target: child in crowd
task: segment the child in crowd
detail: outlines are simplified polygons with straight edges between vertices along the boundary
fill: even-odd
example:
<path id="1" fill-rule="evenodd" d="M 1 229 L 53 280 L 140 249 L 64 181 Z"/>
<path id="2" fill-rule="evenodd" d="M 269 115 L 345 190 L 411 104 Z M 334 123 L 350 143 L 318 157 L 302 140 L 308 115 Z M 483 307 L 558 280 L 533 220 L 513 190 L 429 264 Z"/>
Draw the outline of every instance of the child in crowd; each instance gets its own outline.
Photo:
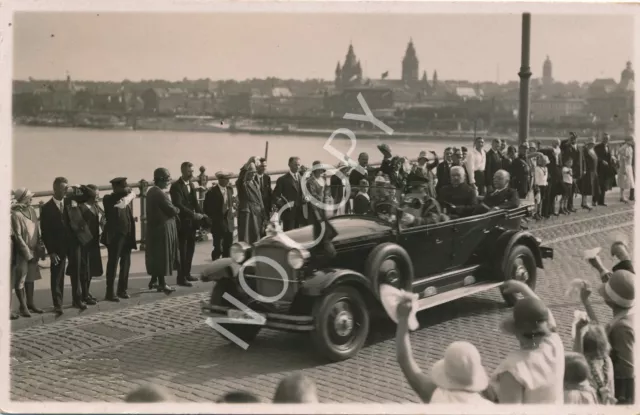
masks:
<path id="1" fill-rule="evenodd" d="M 609 356 L 611 349 L 605 329 L 601 325 L 593 324 L 589 324 L 588 319 L 581 319 L 576 325 L 576 332 L 574 340 L 574 352 L 583 354 L 589 369 L 589 383 L 596 393 L 598 403 L 606 405 L 616 404 L 614 389 L 614 378 L 613 365 Z"/>
<path id="2" fill-rule="evenodd" d="M 562 197 L 560 203 L 560 213 L 569 215 L 568 205 L 569 199 L 571 195 L 571 191 L 573 184 L 574 179 L 572 175 L 572 170 L 573 160 L 570 158 L 565 161 L 564 166 L 562 169 Z"/>
<path id="3" fill-rule="evenodd" d="M 488 388 L 488 377 L 482 363 L 481 357 L 477 349 L 471 343 L 458 341 L 449 345 L 445 351 L 443 359 L 435 363 L 430 374 L 423 373 L 420 369 L 413 357 L 409 336 L 409 323 L 413 306 L 412 299 L 404 297 L 397 305 L 397 311 L 396 352 L 399 365 L 409 384 L 418 395 L 424 403 L 445 404 L 469 404 L 479 406 L 494 404 L 481 394 Z"/>
<path id="4" fill-rule="evenodd" d="M 150 384 L 141 386 L 136 389 L 128 394 L 125 399 L 125 402 L 130 403 L 143 403 L 166 402 L 172 401 L 173 399 L 172 395 L 164 388 L 160 386 Z"/>
<path id="5" fill-rule="evenodd" d="M 564 391 L 564 404 L 579 404 L 594 405 L 598 403 L 596 393 L 589 383 L 589 368 L 585 357 L 579 353 L 569 352 L 565 356 Z"/>
<path id="6" fill-rule="evenodd" d="M 257 403 L 261 403 L 261 399 L 252 393 L 245 391 L 233 391 L 226 394 L 217 400 L 216 403 L 225 404 L 240 404 L 247 403 L 245 404 Z"/>
<path id="7" fill-rule="evenodd" d="M 534 217 L 536 219 L 541 219 L 543 215 L 542 208 L 545 204 L 547 199 L 549 196 L 547 192 L 548 186 L 548 171 L 547 166 L 549 163 L 549 158 L 545 155 L 540 155 L 538 158 L 534 168 L 534 197 L 536 213 Z"/>
<path id="8" fill-rule="evenodd" d="M 283 379 L 279 384 L 273 399 L 273 403 L 285 404 L 286 403 L 318 403 L 316 383 L 313 380 L 302 374 L 293 374 Z"/>
<path id="9" fill-rule="evenodd" d="M 635 280 L 635 274 L 623 269 L 618 269 L 612 273 L 609 279 L 597 289 L 606 304 L 613 312 L 613 318 L 607 325 L 607 335 L 612 350 L 611 355 L 614 377 L 614 387 L 615 397 L 618 405 L 631 405 L 635 402 L 634 353 L 635 336 L 633 323 L 635 290 L 634 286 Z M 590 320 L 597 324 L 598 319 L 589 299 L 591 291 L 586 284 L 581 291 L 581 299 Z"/>

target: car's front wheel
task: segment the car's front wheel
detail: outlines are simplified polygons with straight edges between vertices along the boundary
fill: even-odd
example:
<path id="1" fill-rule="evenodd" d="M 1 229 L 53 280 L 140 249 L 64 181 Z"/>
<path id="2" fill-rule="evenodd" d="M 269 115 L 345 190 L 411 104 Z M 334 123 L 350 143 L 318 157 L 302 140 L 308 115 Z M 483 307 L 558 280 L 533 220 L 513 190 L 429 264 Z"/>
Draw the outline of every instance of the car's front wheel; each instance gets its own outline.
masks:
<path id="1" fill-rule="evenodd" d="M 356 355 L 365 344 L 369 331 L 370 318 L 365 301 L 357 290 L 351 287 L 342 286 L 333 290 L 317 301 L 314 306 L 315 329 L 311 333 L 312 341 L 319 352 L 325 357 L 332 361 L 340 361 L 348 359 Z"/>
<path id="2" fill-rule="evenodd" d="M 215 283 L 212 292 L 210 302 L 211 305 L 215 305 L 236 308 L 226 300 L 223 297 L 225 293 L 237 298 L 237 290 L 233 281 L 226 279 L 222 279 Z M 261 330 L 262 326 L 253 324 L 243 324 L 219 323 L 219 325 L 233 334 L 242 340 L 248 343 L 254 340 Z M 229 340 L 228 338 L 221 333 L 219 334 Z"/>
<path id="3" fill-rule="evenodd" d="M 516 280 L 524 282 L 533 290 L 535 290 L 536 282 L 536 276 L 537 268 L 534 255 L 530 248 L 524 245 L 516 245 L 509 252 L 504 273 L 504 280 Z M 501 289 L 501 293 L 505 301 L 510 306 L 514 306 L 518 298 L 517 294 L 505 294 Z"/>

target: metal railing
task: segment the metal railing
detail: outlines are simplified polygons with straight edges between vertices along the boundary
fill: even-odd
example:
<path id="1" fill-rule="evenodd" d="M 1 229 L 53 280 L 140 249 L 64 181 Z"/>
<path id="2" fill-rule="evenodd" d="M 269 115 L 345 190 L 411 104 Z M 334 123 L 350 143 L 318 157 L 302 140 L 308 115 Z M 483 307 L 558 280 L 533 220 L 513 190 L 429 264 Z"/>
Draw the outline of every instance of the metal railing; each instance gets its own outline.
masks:
<path id="1" fill-rule="evenodd" d="M 147 220 L 146 215 L 146 195 L 148 188 L 154 184 L 152 180 L 143 179 L 134 183 L 129 183 L 129 187 L 136 191 L 136 197 L 139 201 L 138 208 L 140 212 L 134 212 L 134 217 L 140 228 L 138 243 L 140 251 L 145 249 L 146 231 L 146 224 Z M 200 174 L 191 180 L 199 186 L 196 190 L 198 193 L 198 201 L 202 204 L 206 191 L 209 191 L 209 183 L 217 183 L 218 179 L 214 177 L 210 177 L 205 174 L 206 168 L 200 167 Z M 289 172 L 289 170 L 278 170 L 264 173 L 272 178 L 271 185 L 275 186 L 276 178 Z M 36 191 L 34 194 L 34 199 L 39 198 L 53 197 L 53 191 Z M 39 212 L 46 201 L 41 200 L 32 206 Z M 96 187 L 101 191 L 107 191 L 112 190 L 112 185 L 101 185 Z M 234 185 L 239 175 L 234 173 L 230 178 L 230 183 Z M 371 167 L 378 168 L 381 164 L 372 164 Z"/>

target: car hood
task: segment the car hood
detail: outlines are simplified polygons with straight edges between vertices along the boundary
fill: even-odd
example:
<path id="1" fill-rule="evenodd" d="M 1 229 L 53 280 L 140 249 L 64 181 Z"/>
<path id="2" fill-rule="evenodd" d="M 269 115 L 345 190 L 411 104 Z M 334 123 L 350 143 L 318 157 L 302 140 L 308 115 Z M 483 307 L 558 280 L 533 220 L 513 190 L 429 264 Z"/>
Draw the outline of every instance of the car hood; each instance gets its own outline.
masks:
<path id="1" fill-rule="evenodd" d="M 338 243 L 346 241 L 364 238 L 368 239 L 388 233 L 392 231 L 392 226 L 374 218 L 354 216 L 343 216 L 329 219 L 329 220 L 337 232 L 337 236 L 331 242 Z M 312 245 L 314 238 L 312 225 L 308 225 L 300 228 L 280 233 L 275 236 L 263 238 L 258 244 L 267 244 L 278 240 L 286 244 L 293 240 L 295 243 L 305 245 Z M 307 246 L 307 249 L 311 247 Z"/>

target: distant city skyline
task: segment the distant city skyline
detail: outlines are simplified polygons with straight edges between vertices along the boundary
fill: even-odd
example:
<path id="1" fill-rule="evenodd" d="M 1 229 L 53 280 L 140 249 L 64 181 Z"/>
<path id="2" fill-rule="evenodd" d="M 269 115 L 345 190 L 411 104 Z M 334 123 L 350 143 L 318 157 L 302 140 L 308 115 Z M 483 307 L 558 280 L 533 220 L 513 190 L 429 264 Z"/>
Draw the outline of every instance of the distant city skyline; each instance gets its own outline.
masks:
<path id="1" fill-rule="evenodd" d="M 443 15 L 291 14 L 167 14 L 133 13 L 17 13 L 13 19 L 14 61 L 13 79 L 63 79 L 68 71 L 74 80 L 109 81 L 161 79 L 171 81 L 206 78 L 215 80 L 265 78 L 333 80 L 336 62 L 343 62 L 350 42 L 362 65 L 364 78 L 380 79 L 381 74 L 388 71 L 390 80 L 401 78 L 401 64 L 408 42 L 412 38 L 420 63 L 419 76 L 426 70 L 430 82 L 436 69 L 440 80 L 497 81 L 516 81 L 520 63 L 521 15 Z M 553 79 L 563 82 L 587 82 L 599 78 L 613 78 L 618 81 L 627 61 L 633 61 L 634 16 L 614 15 L 534 15 L 532 19 L 531 65 L 534 79 L 542 77 L 542 65 L 548 54 L 553 64 Z"/>

